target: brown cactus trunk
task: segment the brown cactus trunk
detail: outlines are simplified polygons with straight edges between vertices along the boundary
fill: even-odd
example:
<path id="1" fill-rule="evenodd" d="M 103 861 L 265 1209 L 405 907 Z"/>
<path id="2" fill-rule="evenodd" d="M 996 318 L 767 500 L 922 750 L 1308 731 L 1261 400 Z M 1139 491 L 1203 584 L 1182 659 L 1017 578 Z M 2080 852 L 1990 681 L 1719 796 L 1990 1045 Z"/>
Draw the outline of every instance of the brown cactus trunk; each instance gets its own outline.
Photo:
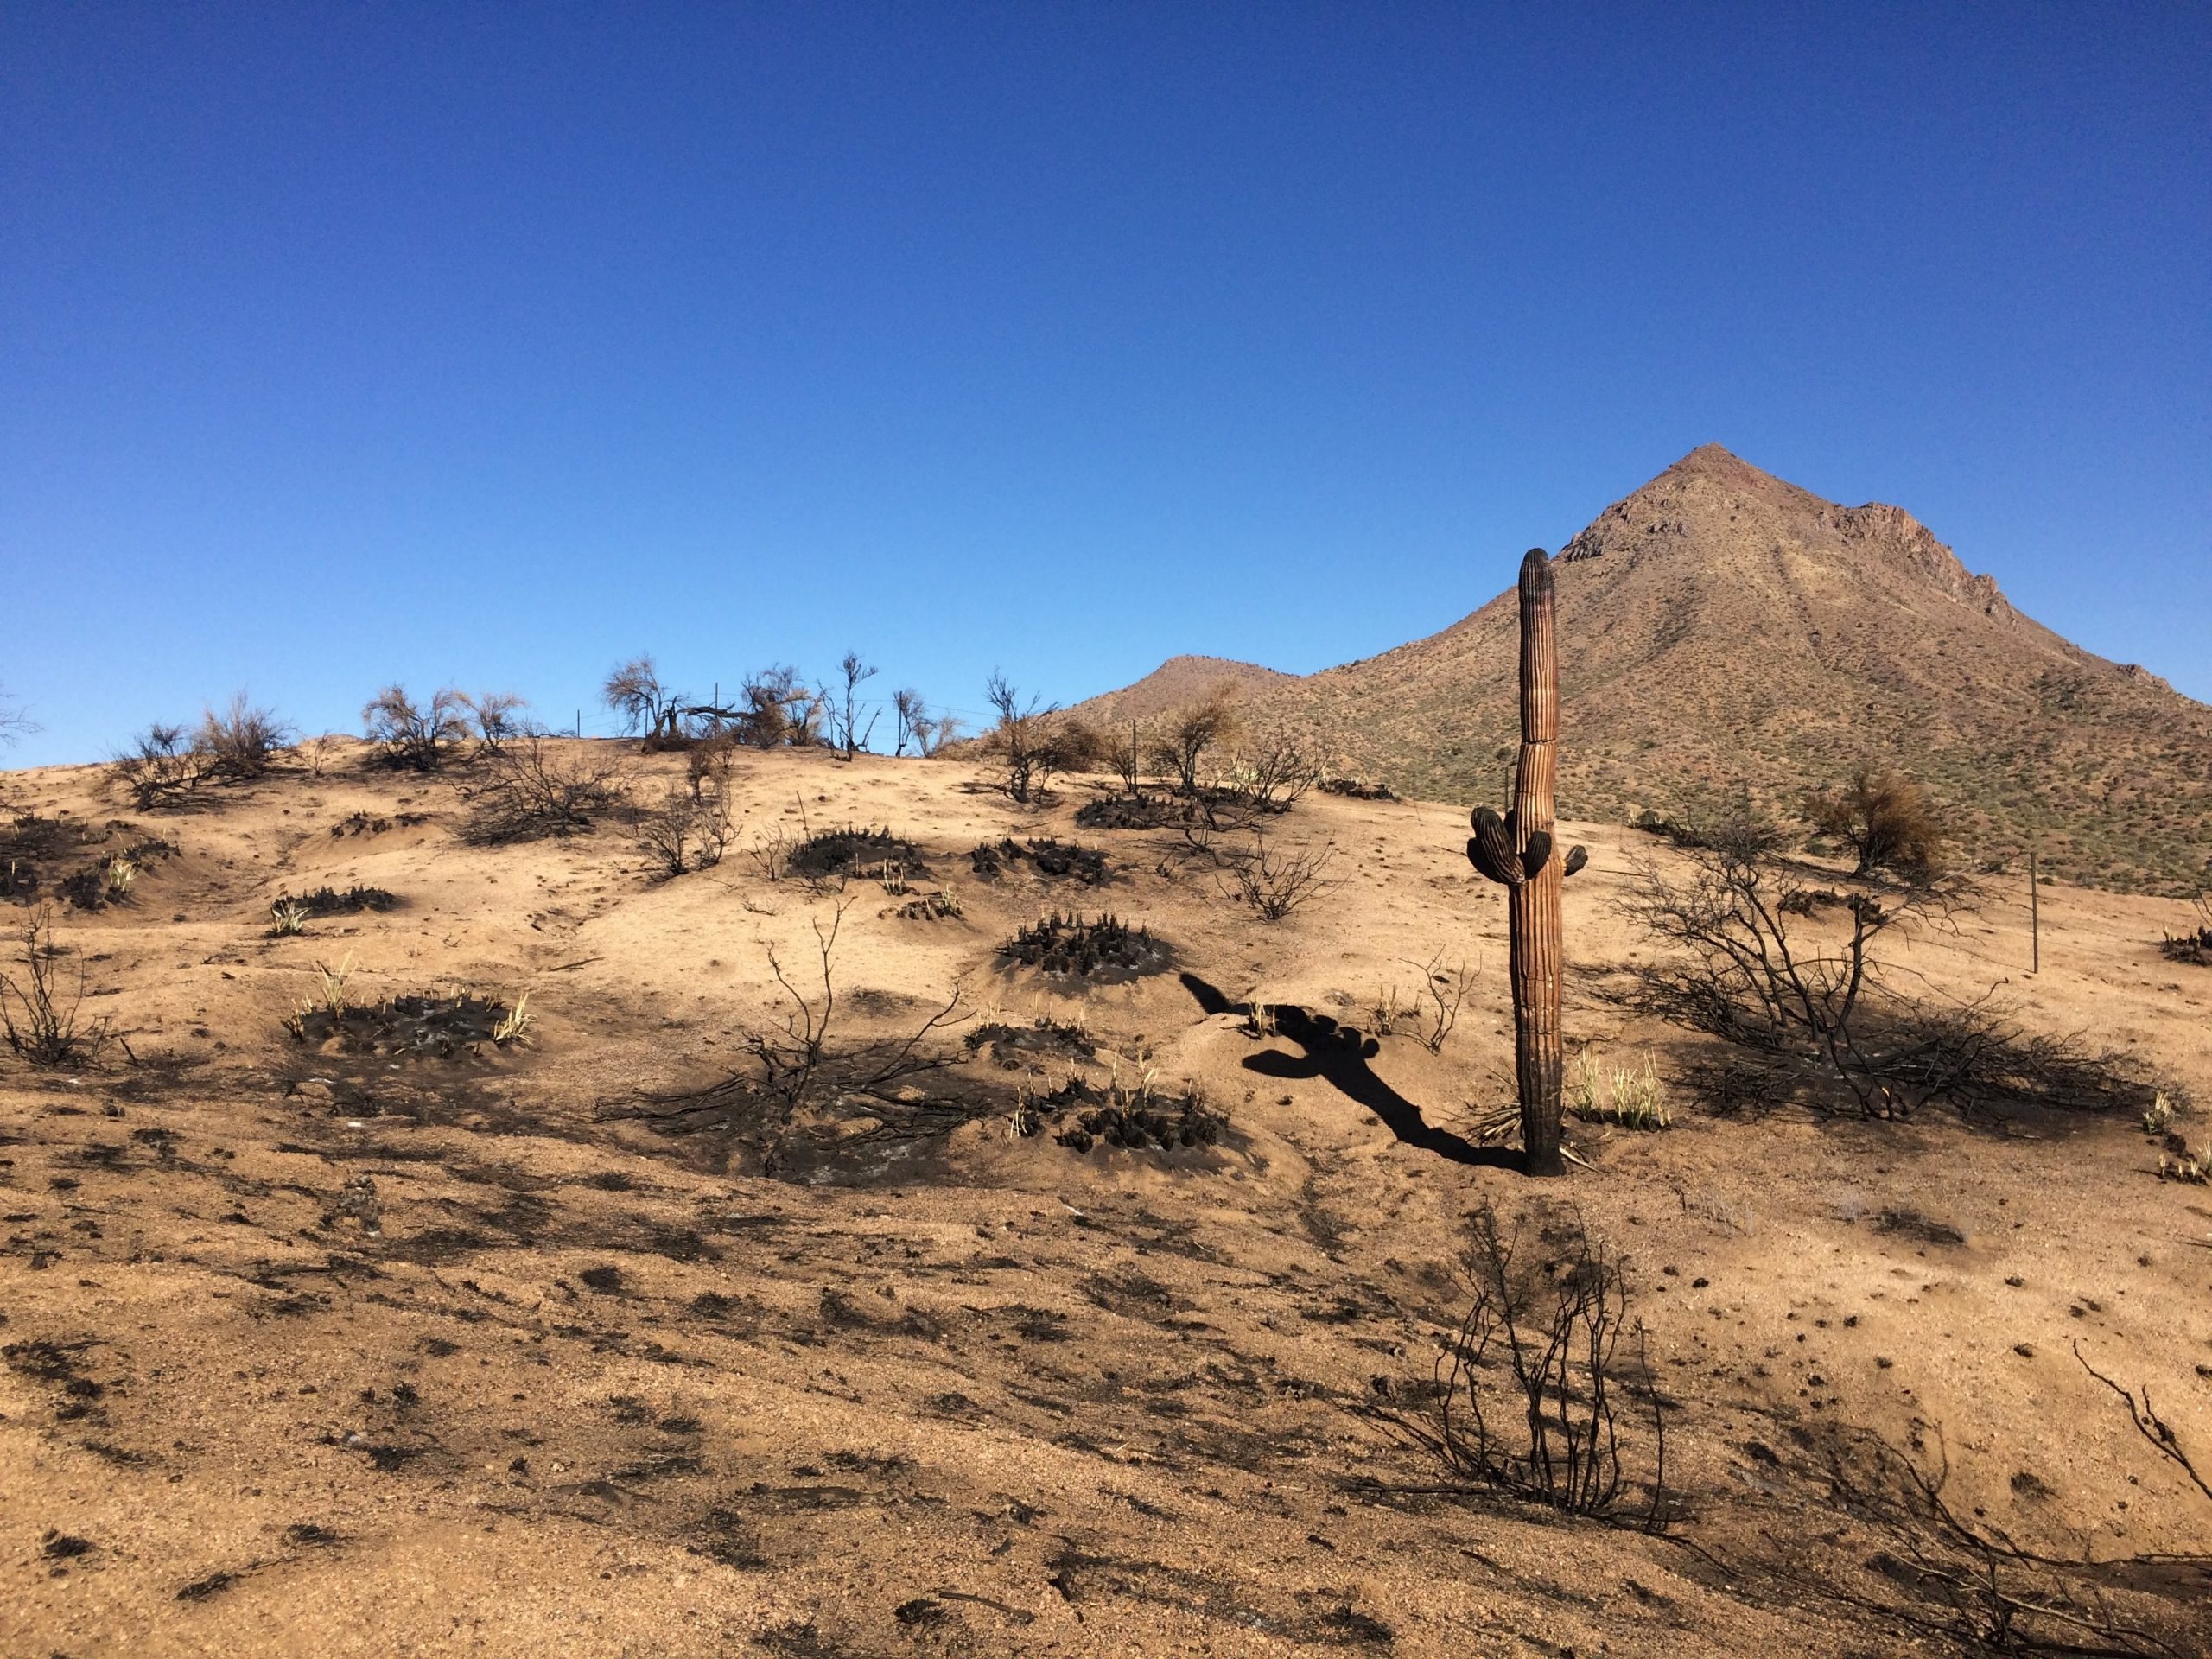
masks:
<path id="1" fill-rule="evenodd" d="M 1563 1062 L 1560 1013 L 1563 955 L 1561 912 L 1563 870 L 1555 849 L 1529 878 L 1509 889 L 1510 957 L 1515 1007 L 1516 1076 L 1528 1172 L 1537 1176 L 1564 1173 L 1561 1153 Z M 1543 549 L 1532 549 L 1524 558 L 1519 577 L 1522 733 L 1512 817 L 1516 852 L 1525 850 L 1536 833 L 1553 838 L 1558 690 L 1552 569 Z"/>

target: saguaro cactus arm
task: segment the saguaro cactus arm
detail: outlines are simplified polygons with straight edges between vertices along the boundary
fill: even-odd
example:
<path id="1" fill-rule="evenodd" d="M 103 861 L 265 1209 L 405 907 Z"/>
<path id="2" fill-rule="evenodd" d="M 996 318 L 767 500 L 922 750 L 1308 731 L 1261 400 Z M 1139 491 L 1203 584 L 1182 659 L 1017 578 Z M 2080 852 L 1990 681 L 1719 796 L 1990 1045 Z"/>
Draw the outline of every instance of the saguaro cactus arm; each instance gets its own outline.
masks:
<path id="1" fill-rule="evenodd" d="M 1541 830 L 1531 831 L 1521 850 L 1515 851 L 1515 814 L 1510 811 L 1502 817 L 1489 807 L 1478 807 L 1471 817 L 1476 833 L 1466 843 L 1467 856 L 1476 869 L 1487 879 L 1502 886 L 1516 887 L 1541 873 L 1556 844 L 1551 833 Z M 1560 861 L 1561 878 L 1571 877 L 1587 866 L 1587 849 L 1578 843 L 1568 848 Z"/>
<path id="2" fill-rule="evenodd" d="M 1471 823 L 1476 833 L 1467 844 L 1467 855 L 1476 868 L 1490 880 L 1508 887 L 1517 887 L 1525 879 L 1519 853 L 1514 846 L 1513 832 L 1497 811 L 1486 806 L 1474 810 Z"/>

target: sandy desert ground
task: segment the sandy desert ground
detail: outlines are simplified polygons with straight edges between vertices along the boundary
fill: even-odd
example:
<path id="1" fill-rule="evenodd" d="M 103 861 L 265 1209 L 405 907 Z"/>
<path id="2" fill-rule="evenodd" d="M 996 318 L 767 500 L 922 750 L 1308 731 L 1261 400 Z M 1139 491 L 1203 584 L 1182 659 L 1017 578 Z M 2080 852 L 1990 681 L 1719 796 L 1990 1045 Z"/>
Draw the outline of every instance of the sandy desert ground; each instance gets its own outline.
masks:
<path id="1" fill-rule="evenodd" d="M 1567 887 L 1569 1044 L 1672 1079 L 1669 1130 L 1570 1129 L 1589 1166 L 1541 1184 L 1470 1154 L 1463 1135 L 1510 1094 L 1503 900 L 1466 866 L 1462 807 L 1308 797 L 1279 825 L 1281 842 L 1334 842 L 1345 885 L 1268 925 L 1191 870 L 1161 874 L 1163 834 L 1074 830 L 1079 782 L 1044 809 L 1015 807 L 969 765 L 778 752 L 739 760 L 740 847 L 716 869 L 662 880 L 617 822 L 565 841 L 465 845 L 455 782 L 372 770 L 356 747 L 159 816 L 126 810 L 94 766 L 7 774 L 11 810 L 124 823 L 86 857 L 162 836 L 125 903 L 60 912 L 60 935 L 131 1053 L 56 1072 L 0 1057 L 0 1650 L 11 1655 L 222 1654 L 1880 1654 L 1959 1650 L 1878 1525 L 1835 1500 L 1827 1459 L 1868 1434 L 1948 1465 L 1952 1505 L 2052 1557 L 2191 1556 L 2113 1577 L 2113 1605 L 2176 1652 L 2212 1651 L 2212 1506 L 2074 1357 L 2150 1395 L 2200 1469 L 2212 1474 L 2212 1190 L 2157 1179 L 2158 1147 L 2133 1120 L 2054 1112 L 1970 1125 L 1936 1109 L 1902 1123 L 1705 1112 L 1682 1082 L 1696 1044 L 1603 995 L 1644 945 L 1616 909 L 1650 837 L 1585 824 L 1592 866 Z M 1459 1493 L 1376 1412 L 1414 1411 L 1466 1298 L 1455 1274 L 1469 1215 L 1484 1202 L 1531 1228 L 1577 1215 L 1624 1255 L 1669 1412 L 1665 1536 Z M 743 1069 L 742 1036 L 775 1005 L 766 947 L 802 973 L 839 896 L 765 876 L 741 849 L 802 826 L 886 825 L 926 855 L 911 886 L 957 895 L 961 916 L 910 920 L 876 880 L 851 881 L 835 958 L 841 1036 L 911 1029 L 959 982 L 979 1014 L 1081 1020 L 1097 1054 L 969 1052 L 918 1082 L 961 1109 L 911 1137 L 825 1107 L 772 1174 L 710 1103 L 671 1135 L 626 1110 Z M 2173 905 L 2051 886 L 2042 895 L 2043 973 L 2031 978 L 2024 887 L 1908 957 L 1934 983 L 1968 992 L 1998 979 L 2034 1029 L 2082 1032 L 2212 1095 L 2212 972 L 2159 957 Z M 528 1039 L 403 1057 L 295 1039 L 284 1021 L 347 957 L 354 1001 L 467 990 L 529 1010 Z M 1012 1130 L 1020 1091 L 1148 1075 L 1226 1118 L 1215 1145 L 1084 1151 Z M 1294 1004 L 1370 1033 L 1376 999 L 1434 956 L 1473 969 L 1459 1025 L 1436 1055 L 1402 1029 L 1370 1061 L 1253 1029 L 1243 1004 Z M 1086 990 L 1000 961 L 1015 926 L 1070 906 L 1141 921 L 1174 953 L 1170 970 Z M 1103 848 L 1108 885 L 972 869 L 971 848 L 1008 834 Z M 272 898 L 359 882 L 400 901 L 267 938 Z M 681 755 L 632 759 L 640 778 L 680 778 Z"/>

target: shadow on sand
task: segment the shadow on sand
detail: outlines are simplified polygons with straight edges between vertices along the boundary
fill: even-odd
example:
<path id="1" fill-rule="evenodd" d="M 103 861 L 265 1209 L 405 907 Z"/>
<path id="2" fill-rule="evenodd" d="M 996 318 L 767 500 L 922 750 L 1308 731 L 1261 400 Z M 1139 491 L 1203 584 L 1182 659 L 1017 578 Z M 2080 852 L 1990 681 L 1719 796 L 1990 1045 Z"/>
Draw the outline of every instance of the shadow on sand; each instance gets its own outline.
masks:
<path id="1" fill-rule="evenodd" d="M 1245 1070 L 1280 1080 L 1321 1078 L 1354 1102 L 1376 1114 L 1401 1142 L 1430 1151 L 1459 1164 L 1522 1170 L 1522 1155 L 1516 1149 L 1478 1147 L 1459 1135 L 1427 1124 L 1421 1109 L 1379 1077 L 1367 1063 L 1379 1050 L 1377 1041 L 1328 1017 L 1294 1004 L 1264 1005 L 1276 1033 L 1302 1051 L 1301 1057 L 1268 1048 L 1243 1060 Z M 1178 976 L 1206 1014 L 1232 1014 L 1250 1016 L 1252 1004 L 1233 1002 L 1217 988 L 1186 970 Z"/>

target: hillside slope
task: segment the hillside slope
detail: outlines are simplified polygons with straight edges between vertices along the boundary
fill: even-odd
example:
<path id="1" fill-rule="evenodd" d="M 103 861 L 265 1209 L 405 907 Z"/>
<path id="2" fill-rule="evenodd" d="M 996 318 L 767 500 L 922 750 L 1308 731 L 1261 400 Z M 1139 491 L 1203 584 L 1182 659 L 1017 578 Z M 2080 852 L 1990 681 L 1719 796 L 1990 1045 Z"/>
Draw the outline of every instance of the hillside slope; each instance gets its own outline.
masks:
<path id="1" fill-rule="evenodd" d="M 1084 785 L 1019 806 L 961 762 L 746 750 L 728 785 L 741 836 L 721 865 L 672 878 L 620 811 L 559 837 L 486 844 L 471 833 L 487 769 L 397 772 L 344 742 L 159 815 L 124 808 L 104 766 L 0 773 L 22 861 L 0 901 L 0 972 L 22 979 L 22 930 L 57 892 L 54 963 L 127 1045 L 63 1068 L 0 1061 L 0 1656 L 763 1659 L 1459 1659 L 1471 1654 L 1823 1659 L 1964 1651 L 1929 1631 L 1947 1610 L 1893 1563 L 1923 1535 L 1838 1495 L 1872 1440 L 1944 1459 L 1947 1501 L 2039 1553 L 2099 1548 L 2098 1594 L 2177 1653 L 2212 1652 L 2212 1573 L 2176 1561 L 2130 1572 L 2114 1556 L 2202 1551 L 2212 1508 L 2073 1355 L 2146 1390 L 2200 1470 L 2212 1445 L 2203 1189 L 2165 1180 L 2133 1116 L 2047 1111 L 1881 1122 L 1701 1107 L 1713 1043 L 1629 1006 L 1619 972 L 1652 944 L 1622 912 L 1649 840 L 1611 825 L 1568 825 L 1592 856 L 1564 896 L 1570 1050 L 1606 1071 L 1652 1065 L 1675 1114 L 1664 1134 L 1575 1121 L 1573 1174 L 1530 1182 L 1478 1137 L 1513 1075 L 1505 900 L 1466 864 L 1459 809 L 1313 796 L 1279 823 L 1278 848 L 1338 847 L 1338 885 L 1274 923 L 1227 893 L 1176 833 L 1078 829 Z M 1448 1489 L 1452 1473 L 1378 1413 L 1431 1424 L 1437 1364 L 1469 1313 L 1467 1218 L 1489 1205 L 1527 1263 L 1586 1227 L 1624 1272 L 1622 1332 L 1664 1395 L 1669 1537 Z M 2083 1028 L 2160 1074 L 2212 1077 L 2212 974 L 2159 957 L 2171 904 L 2052 886 L 2041 903 L 2043 970 L 2009 1004 L 2031 1033 Z M 1134 978 L 1043 970 L 1001 948 L 1039 916 L 1079 909 L 1125 916 L 1173 954 Z M 1942 996 L 1971 998 L 2030 959 L 2018 893 L 1961 934 L 1915 942 L 1910 966 Z M 1073 1090 L 1203 1110 L 1216 1130 L 1194 1144 L 1065 1138 Z M 752 853 L 872 823 L 910 842 L 897 893 Z M 554 744 L 548 763 L 614 768 L 645 804 L 684 791 L 686 756 L 588 739 Z M 825 1069 L 788 1098 L 760 1070 L 805 996 Z M 972 850 L 1046 836 L 1093 847 L 1100 876 Z M 1630 1516 L 1659 1473 L 1643 1413 L 1620 1423 Z M 893 1041 L 920 1061 L 893 1089 L 822 1081 L 874 1069 Z M 71 878 L 137 848 L 143 868 L 117 897 Z M 280 895 L 311 909 L 300 933 L 271 934 Z M 1431 1044 L 1434 988 L 1466 1000 Z M 966 1007 L 917 1039 L 958 984 Z"/>

